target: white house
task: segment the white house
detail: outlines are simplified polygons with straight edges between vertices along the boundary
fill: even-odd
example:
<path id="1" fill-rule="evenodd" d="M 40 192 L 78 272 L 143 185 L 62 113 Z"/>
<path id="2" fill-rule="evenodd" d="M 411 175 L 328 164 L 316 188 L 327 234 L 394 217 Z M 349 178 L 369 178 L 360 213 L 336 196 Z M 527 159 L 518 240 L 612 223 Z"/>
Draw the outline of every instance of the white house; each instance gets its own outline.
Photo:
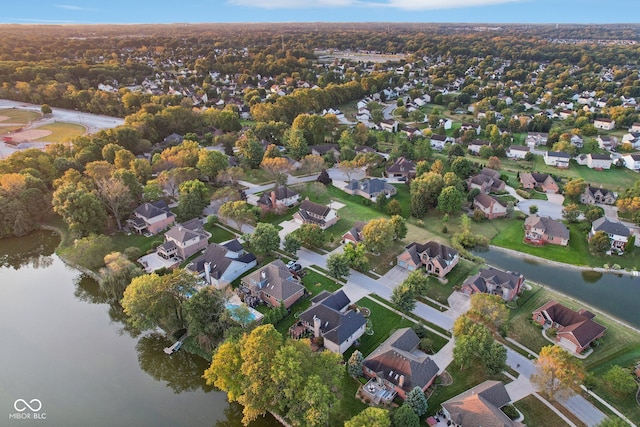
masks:
<path id="1" fill-rule="evenodd" d="M 520 160 L 524 159 L 526 155 L 530 152 L 530 147 L 526 146 L 513 145 L 508 149 L 506 154 L 508 158 Z"/>
<path id="2" fill-rule="evenodd" d="M 544 160 L 546 165 L 554 166 L 558 168 L 568 168 L 571 157 L 569 153 L 561 152 L 546 151 L 544 155 Z"/>
<path id="3" fill-rule="evenodd" d="M 444 148 L 448 138 L 444 135 L 432 134 L 431 138 L 430 139 L 430 144 L 433 149 L 438 151 L 442 151 Z"/>
<path id="4" fill-rule="evenodd" d="M 635 153 L 631 154 L 626 154 L 622 156 L 626 168 L 636 171 L 640 171 L 640 153 Z"/>
<path id="5" fill-rule="evenodd" d="M 598 118 L 600 119 L 595 119 L 594 123 L 594 127 L 598 129 L 607 130 L 611 130 L 615 129 L 615 121 L 610 119 L 604 118 Z"/>
<path id="6" fill-rule="evenodd" d="M 233 240 L 223 244 L 211 243 L 202 255 L 192 261 L 186 268 L 202 277 L 206 283 L 220 289 L 224 288 L 236 279 L 257 265 L 257 261 L 254 255 L 245 251 L 241 243 L 237 240 Z"/>
<path id="7" fill-rule="evenodd" d="M 578 156 L 577 161 L 579 165 L 585 165 L 590 168 L 598 170 L 609 169 L 611 168 L 612 160 L 610 154 L 598 153 L 588 153 L 590 154 L 582 155 Z"/>

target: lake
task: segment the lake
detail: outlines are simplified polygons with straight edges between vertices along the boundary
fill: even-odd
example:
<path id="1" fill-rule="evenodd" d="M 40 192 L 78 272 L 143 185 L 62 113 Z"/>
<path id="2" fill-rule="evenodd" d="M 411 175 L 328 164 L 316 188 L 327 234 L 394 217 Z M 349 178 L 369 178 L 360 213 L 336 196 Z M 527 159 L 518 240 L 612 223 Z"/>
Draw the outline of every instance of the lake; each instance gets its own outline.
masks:
<path id="1" fill-rule="evenodd" d="M 640 312 L 639 308 L 640 278 L 627 275 L 620 275 L 609 273 L 601 273 L 590 270 L 586 271 L 570 268 L 565 268 L 544 262 L 521 257 L 495 249 L 473 251 L 474 254 L 485 258 L 488 263 L 502 269 L 520 272 L 524 275 L 525 279 L 542 284 L 585 303 L 614 317 L 636 328 L 640 328 Z M 616 262 L 613 257 L 611 263 Z"/>
<path id="2" fill-rule="evenodd" d="M 227 403 L 226 395 L 207 386 L 201 376 L 208 365 L 207 360 L 181 351 L 169 357 L 161 350 L 170 343 L 160 334 L 152 332 L 133 337 L 123 326 L 121 312 L 111 307 L 95 282 L 65 264 L 53 253 L 60 239 L 53 233 L 41 231 L 22 238 L 0 240 L 0 328 L 3 346 L 0 367 L 0 425 L 119 426 L 198 426 L 241 427 L 241 406 Z M 252 423 L 250 427 L 271 427 L 279 425 L 271 416 Z"/>

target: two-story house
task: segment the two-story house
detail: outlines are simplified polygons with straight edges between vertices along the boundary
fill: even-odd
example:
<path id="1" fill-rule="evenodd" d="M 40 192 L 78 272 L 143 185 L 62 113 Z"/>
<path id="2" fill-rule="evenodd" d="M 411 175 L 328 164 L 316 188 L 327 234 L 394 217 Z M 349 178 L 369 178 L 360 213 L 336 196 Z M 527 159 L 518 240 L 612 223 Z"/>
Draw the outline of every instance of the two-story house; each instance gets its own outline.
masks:
<path id="1" fill-rule="evenodd" d="M 170 210 L 167 203 L 163 200 L 152 202 L 148 202 L 136 208 L 133 213 L 133 217 L 126 222 L 135 232 L 142 233 L 156 234 L 169 226 L 175 222 L 175 216 Z"/>
<path id="2" fill-rule="evenodd" d="M 406 246 L 405 251 L 397 257 L 397 265 L 410 271 L 413 271 L 419 268 L 424 267 L 427 273 L 433 274 L 441 278 L 445 277 L 457 264 L 459 260 L 458 251 L 447 246 L 434 241 L 429 241 L 423 244 L 413 242 Z"/>
<path id="3" fill-rule="evenodd" d="M 612 164 L 612 160 L 610 154 L 600 153 L 589 153 L 587 154 L 582 154 L 577 157 L 577 163 L 580 165 L 585 165 L 591 169 L 600 170 L 610 169 Z"/>
<path id="4" fill-rule="evenodd" d="M 561 169 L 565 169 L 569 168 L 569 164 L 571 157 L 570 153 L 562 152 L 546 151 L 544 155 L 544 161 L 546 165 L 554 166 Z"/>
<path id="5" fill-rule="evenodd" d="M 498 295 L 505 301 L 510 301 L 520 293 L 524 282 L 524 275 L 508 271 L 503 271 L 490 267 L 487 269 L 481 269 L 477 274 L 466 279 L 462 285 L 461 292 L 470 295 L 477 293 L 484 293 Z"/>
<path id="6" fill-rule="evenodd" d="M 208 245 L 203 255 L 200 256 L 193 260 L 186 268 L 191 271 L 200 275 L 208 285 L 212 285 L 219 289 L 226 287 L 233 281 L 257 265 L 257 261 L 254 255 L 245 251 L 242 245 L 238 240 L 235 239 L 222 244 L 212 243 Z"/>
<path id="7" fill-rule="evenodd" d="M 620 222 L 610 220 L 605 217 L 602 217 L 592 222 L 592 227 L 589 234 L 589 239 L 591 239 L 596 232 L 601 231 L 605 232 L 609 237 L 611 241 L 611 249 L 614 251 L 624 251 L 629 238 L 631 234 L 629 229 Z"/>
<path id="8" fill-rule="evenodd" d="M 283 211 L 297 204 L 300 197 L 299 193 L 285 186 L 280 186 L 272 190 L 264 192 L 258 200 L 257 204 L 264 212 L 277 211 Z"/>
<path id="9" fill-rule="evenodd" d="M 541 217 L 537 215 L 532 215 L 527 217 L 524 224 L 525 230 L 525 241 L 530 243 L 542 245 L 547 243 L 564 246 L 568 245 L 570 234 L 568 229 L 562 222 L 546 217 Z"/>
<path id="10" fill-rule="evenodd" d="M 610 119 L 604 118 L 599 118 L 594 120 L 594 126 L 596 129 L 609 130 L 614 130 L 615 128 L 615 121 Z"/>
<path id="11" fill-rule="evenodd" d="M 474 208 L 482 212 L 485 218 L 490 219 L 505 217 L 507 213 L 507 207 L 499 201 L 493 197 L 483 193 L 479 193 L 474 199 L 473 204 Z"/>
<path id="12" fill-rule="evenodd" d="M 294 221 L 300 224 L 313 224 L 317 225 L 324 230 L 335 224 L 339 219 L 337 211 L 327 206 L 315 203 L 305 199 L 301 204 L 298 211 L 293 216 Z"/>
<path id="13" fill-rule="evenodd" d="M 479 155 L 480 151 L 481 148 L 486 147 L 490 147 L 491 145 L 492 144 L 488 141 L 484 140 L 474 140 L 469 143 L 468 147 L 468 151 L 472 154 L 477 155 Z"/>
<path id="14" fill-rule="evenodd" d="M 206 248 L 210 234 L 204 230 L 202 223 L 199 219 L 193 219 L 184 223 L 175 225 L 165 233 L 165 242 L 156 249 L 158 255 L 166 259 L 171 259 L 177 257 L 185 260 L 194 254 Z"/>
<path id="15" fill-rule="evenodd" d="M 509 158 L 517 160 L 523 160 L 530 151 L 530 147 L 526 146 L 512 145 L 513 146 L 509 147 L 506 154 L 508 158 Z"/>
<path id="16" fill-rule="evenodd" d="M 587 186 L 583 192 L 580 197 L 580 202 L 583 204 L 595 204 L 599 203 L 611 205 L 615 204 L 617 198 L 617 194 L 607 189 L 603 188 L 598 188 Z"/>
<path id="17" fill-rule="evenodd" d="M 626 154 L 622 156 L 622 158 L 624 162 L 625 167 L 634 171 L 640 171 L 640 153 L 634 153 L 632 154 Z"/>
<path id="18" fill-rule="evenodd" d="M 520 183 L 524 189 L 537 189 L 544 192 L 552 193 L 556 193 L 559 191 L 559 187 L 552 176 L 548 174 L 536 173 L 530 173 L 524 172 L 520 174 Z"/>
<path id="19" fill-rule="evenodd" d="M 400 157 L 391 165 L 386 168 L 386 172 L 388 177 L 402 178 L 406 180 L 413 178 L 416 174 L 416 167 L 414 162 L 410 160 L 403 157 Z"/>
<path id="20" fill-rule="evenodd" d="M 241 281 L 243 287 L 252 295 L 260 299 L 272 307 L 278 307 L 283 304 L 287 309 L 297 301 L 304 296 L 305 289 L 291 271 L 286 266 L 282 260 L 277 259 L 242 278 Z"/>
<path id="21" fill-rule="evenodd" d="M 506 186 L 505 182 L 500 179 L 500 174 L 498 171 L 488 168 L 483 168 L 481 172 L 478 174 L 469 178 L 467 182 L 468 189 L 471 190 L 475 188 L 479 189 L 481 193 L 487 194 L 491 192 L 496 192 L 504 190 Z"/>

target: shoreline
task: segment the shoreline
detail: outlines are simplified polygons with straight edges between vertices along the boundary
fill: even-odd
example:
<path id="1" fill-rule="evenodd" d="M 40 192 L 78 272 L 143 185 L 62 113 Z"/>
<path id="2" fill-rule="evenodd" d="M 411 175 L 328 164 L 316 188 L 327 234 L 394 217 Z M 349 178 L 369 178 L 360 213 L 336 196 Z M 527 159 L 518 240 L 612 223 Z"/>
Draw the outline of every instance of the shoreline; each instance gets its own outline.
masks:
<path id="1" fill-rule="evenodd" d="M 64 247 L 65 240 L 68 238 L 65 232 L 59 228 L 51 225 L 45 224 L 41 224 L 39 228 L 57 233 L 60 237 L 60 243 L 57 245 L 55 253 L 65 264 L 73 268 L 90 277 L 99 283 L 102 278 L 99 274 L 75 263 L 60 254 L 58 250 Z"/>

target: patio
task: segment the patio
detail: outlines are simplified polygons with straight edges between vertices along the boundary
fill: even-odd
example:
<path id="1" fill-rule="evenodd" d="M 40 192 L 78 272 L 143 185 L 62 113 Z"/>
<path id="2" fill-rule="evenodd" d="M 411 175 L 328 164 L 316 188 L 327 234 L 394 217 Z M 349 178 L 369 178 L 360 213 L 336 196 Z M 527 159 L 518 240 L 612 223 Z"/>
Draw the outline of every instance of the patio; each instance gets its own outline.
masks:
<path id="1" fill-rule="evenodd" d="M 391 402 L 397 393 L 394 389 L 386 385 L 379 384 L 377 380 L 372 378 L 366 384 L 361 387 L 362 395 L 372 400 L 373 403 L 378 404 L 382 401 L 383 403 L 387 404 Z"/>
<path id="2" fill-rule="evenodd" d="M 177 257 L 169 259 L 166 259 L 160 256 L 155 252 L 144 256 L 138 259 L 138 261 L 143 267 L 146 273 L 150 273 L 161 268 L 172 268 L 178 265 L 182 261 Z"/>

